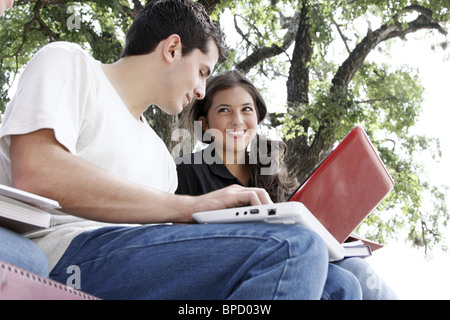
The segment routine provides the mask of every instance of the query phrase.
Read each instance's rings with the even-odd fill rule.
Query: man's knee
[[[289,244],[290,251],[291,255],[307,255],[310,259],[315,260],[318,264],[327,265],[329,258],[328,251],[324,241],[322,239],[317,233],[307,228],[297,225],[293,225],[292,229],[286,230],[286,237],[285,239]]]

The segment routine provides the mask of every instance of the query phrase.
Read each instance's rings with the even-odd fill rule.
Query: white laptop
[[[250,206],[202,212],[195,213],[193,216],[194,220],[199,223],[242,223],[259,222],[289,224],[300,224],[316,232],[324,241],[328,249],[330,261],[336,261],[344,258],[344,248],[315,217],[301,202],[286,202],[282,203],[271,204],[256,206]]]

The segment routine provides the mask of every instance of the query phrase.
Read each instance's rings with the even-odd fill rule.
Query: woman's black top
[[[177,194],[192,195],[200,195],[214,191],[235,184],[244,185],[241,181],[231,174],[220,158],[215,156],[212,146],[209,147],[201,151],[185,155],[176,159],[178,179],[178,187],[176,191]]]

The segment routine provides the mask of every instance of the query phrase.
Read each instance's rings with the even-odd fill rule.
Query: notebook
[[[355,127],[319,166],[312,174],[293,194],[288,200],[302,202],[340,243],[344,242],[354,230],[378,205],[394,188],[394,182],[365,132],[361,127]]]
[[[4,227],[21,234],[25,234],[50,227],[53,223],[52,216],[49,212],[53,210],[61,208],[56,201],[46,198],[8,186],[0,184],[0,226]]]
[[[232,209],[225,209],[193,214],[193,219],[200,223],[229,223],[252,222],[302,223],[308,222],[305,226],[313,228],[323,238],[329,250],[331,260],[338,260],[340,255],[338,247],[354,230],[369,214],[393,189],[394,183],[372,144],[364,131],[361,127],[355,127],[317,168],[305,182],[293,193],[286,203],[279,203],[260,207],[251,206]],[[302,206],[287,206],[287,203],[298,203]],[[318,221],[321,227],[317,227],[317,223],[311,220]]]

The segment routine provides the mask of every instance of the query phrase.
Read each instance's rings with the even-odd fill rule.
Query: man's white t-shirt
[[[174,193],[177,186],[176,166],[166,146],[145,120],[140,121],[133,117],[102,70],[100,62],[90,57],[77,45],[64,42],[56,42],[43,47],[30,61],[21,76],[16,94],[11,101],[6,110],[0,132],[0,183],[12,186],[10,159],[10,136],[29,133],[41,129],[53,129],[57,140],[73,154],[125,179],[166,192]],[[61,213],[54,216],[56,224],[54,228],[30,236],[46,254],[49,260],[50,268],[54,267],[74,237],[85,231],[105,226],[109,224],[86,220]]]

